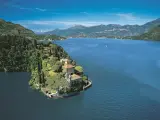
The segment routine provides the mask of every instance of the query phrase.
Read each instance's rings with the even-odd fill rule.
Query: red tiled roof
[[[71,76],[71,80],[74,80],[82,78],[81,77],[81,76],[74,74],[72,75]]]

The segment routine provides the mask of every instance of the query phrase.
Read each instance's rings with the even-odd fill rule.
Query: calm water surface
[[[99,39],[70,39],[68,40],[55,42],[62,46],[70,55],[74,59],[81,65],[84,67],[85,71],[93,82],[93,86],[84,93],[78,96],[66,99],[54,100],[48,99],[40,93],[36,91],[31,90],[28,86],[28,81],[30,78],[30,73],[10,73],[8,74],[0,73],[0,78],[1,82],[0,87],[0,120],[160,120],[160,43],[154,42],[123,40]]]

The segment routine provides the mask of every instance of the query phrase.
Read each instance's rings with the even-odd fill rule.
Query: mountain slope
[[[160,18],[159,18],[155,20],[147,23],[142,26],[146,29],[146,32],[151,29],[159,25],[160,25]]]
[[[6,20],[0,19],[0,36],[3,35],[12,35],[10,36],[14,35],[26,37],[30,37],[35,39],[38,40],[50,39],[55,40],[62,40],[66,38],[55,35],[38,35],[36,34],[32,31],[18,24],[16,24],[9,22],[4,21]]]
[[[0,19],[0,72],[8,71],[9,72],[22,72],[31,71],[33,67],[34,68],[37,68],[40,63],[39,62],[40,57],[39,54],[43,55],[39,49],[37,44],[37,40],[42,39],[40,40],[51,39],[55,39],[57,40],[63,37],[61,37],[54,35],[37,35],[32,31],[23,27],[23,26],[9,22],[3,21],[5,20]],[[59,46],[55,45],[56,48],[55,51],[58,52],[57,55],[63,57],[62,55],[66,54],[64,50]],[[39,44],[42,45],[42,44],[43,43]]]
[[[12,22],[7,22],[2,19],[0,19],[0,35],[6,35],[4,34],[11,35],[19,35],[26,36],[30,36],[30,37],[35,35],[33,31],[30,30],[25,28],[22,26],[18,24],[10,23]]]
[[[160,41],[160,25],[159,25],[155,27],[148,31],[148,32],[138,36],[134,36],[130,38],[134,39],[145,40],[151,40]]]
[[[66,37],[91,37],[95,38],[100,37],[119,37],[132,36],[136,36],[142,34],[146,32],[151,28],[160,24],[160,19],[155,19],[157,20],[152,21],[140,26],[141,25],[125,25],[123,26],[115,24],[103,25],[99,25],[95,26],[87,27],[81,25],[77,25],[73,27],[66,29],[62,30],[58,29],[44,33],[45,34],[54,34]]]

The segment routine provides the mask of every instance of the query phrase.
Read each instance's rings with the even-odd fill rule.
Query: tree
[[[85,80],[89,79],[86,77],[88,76],[83,75],[82,79]]]
[[[77,66],[76,65],[75,70],[81,73],[83,72],[83,68],[81,66]]]
[[[53,65],[53,71],[56,72],[62,72],[62,66],[60,65]]]
[[[75,67],[76,63],[73,59],[72,64],[73,65],[74,65]]]
[[[62,66],[62,63],[60,61],[56,61],[55,65],[59,65]]]

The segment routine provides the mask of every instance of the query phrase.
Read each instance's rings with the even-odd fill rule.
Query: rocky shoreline
[[[83,90],[82,90],[78,92],[74,92],[62,94],[57,93],[59,92],[53,93],[48,94],[50,93],[45,93],[47,92],[43,90],[45,89],[41,89],[42,93],[49,98],[57,99],[62,98],[66,98],[79,95],[86,90],[92,86],[92,81],[88,80],[88,84],[84,86],[83,85]]]

